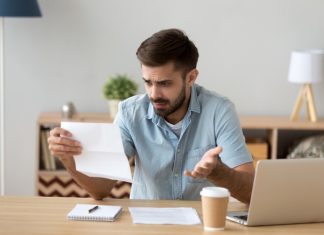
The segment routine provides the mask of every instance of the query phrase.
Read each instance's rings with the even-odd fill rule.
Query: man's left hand
[[[195,178],[205,178],[209,175],[210,175],[213,170],[214,170],[216,166],[218,161],[218,157],[221,152],[222,152],[222,148],[219,146],[216,147],[207,151],[203,156],[201,160],[197,163],[192,171],[186,170],[184,171],[184,175],[187,176],[189,176]]]

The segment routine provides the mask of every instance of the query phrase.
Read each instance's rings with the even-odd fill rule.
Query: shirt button
[[[175,173],[175,177],[178,177],[178,173]]]

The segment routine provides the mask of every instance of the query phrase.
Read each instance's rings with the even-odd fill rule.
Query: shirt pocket
[[[187,155],[187,161],[186,159],[185,169],[191,171],[193,170],[195,166],[202,158],[206,151],[216,146],[211,145],[207,145],[207,146],[194,149],[188,151],[186,155]],[[205,182],[208,180],[205,178],[197,178],[187,177],[189,183],[200,183]]]

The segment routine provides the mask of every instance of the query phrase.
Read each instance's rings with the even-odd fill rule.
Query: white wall
[[[19,18],[7,18],[5,22],[5,138],[5,170],[5,194],[33,195],[35,186],[36,120],[39,113],[46,111],[60,111],[60,107],[67,101],[73,101],[79,112],[105,112],[107,108],[101,93],[102,86],[109,75],[117,73],[128,73],[141,83],[141,75],[135,52],[141,41],[160,29],[175,27],[183,29],[196,44],[200,51],[199,69],[200,73],[198,83],[230,97],[235,103],[240,114],[257,114],[290,115],[298,90],[298,85],[287,83],[287,74],[290,52],[295,49],[310,48],[324,48],[324,0],[206,0],[202,1],[190,0],[163,0],[158,1],[142,0],[133,1],[115,0],[38,0],[44,17],[35,19]],[[324,84],[315,85],[315,96],[319,115],[324,116]]]

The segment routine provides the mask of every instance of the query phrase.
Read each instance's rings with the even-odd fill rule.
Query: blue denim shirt
[[[196,164],[202,157],[206,151],[217,146],[221,146],[224,149],[220,156],[223,162],[230,167],[235,167],[253,160],[246,147],[245,141],[235,109],[234,105],[226,98],[210,91],[209,91],[198,85],[193,85],[191,92],[191,97],[189,107],[183,121],[181,134],[179,138],[177,136],[165,122],[163,118],[155,114],[153,107],[147,95],[138,95],[121,102],[116,120],[120,128],[125,152],[127,156],[135,156],[135,168],[131,193],[131,199],[173,199],[200,200],[199,192],[203,187],[213,185],[206,179],[195,179],[183,175],[184,170],[192,170]]]

